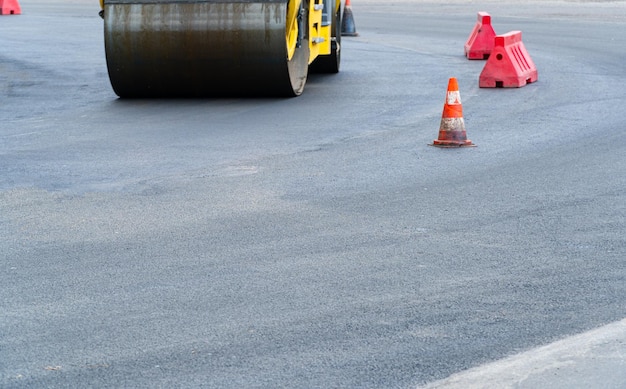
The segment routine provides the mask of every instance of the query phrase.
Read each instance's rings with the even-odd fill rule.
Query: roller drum
[[[104,0],[104,15],[105,51],[110,81],[115,93],[122,97],[183,97],[229,95],[295,96],[303,91],[308,69],[308,44],[300,44],[289,61],[286,40],[286,24],[287,0],[254,1],[126,0]]]

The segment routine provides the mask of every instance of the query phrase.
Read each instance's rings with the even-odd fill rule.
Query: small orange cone
[[[455,147],[471,147],[476,146],[467,137],[463,116],[463,112],[458,83],[456,78],[450,78],[449,80],[446,99],[443,110],[439,133],[439,137],[431,146],[450,148]]]
[[[358,36],[356,29],[353,15],[351,7],[351,0],[346,0],[344,8],[343,15],[341,23],[341,36]]]
[[[0,15],[17,15],[21,14],[21,9],[18,0],[0,0]]]

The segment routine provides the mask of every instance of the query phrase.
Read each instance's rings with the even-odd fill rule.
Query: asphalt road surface
[[[626,153],[624,108],[626,80],[626,1],[351,1],[358,37],[344,39],[340,74],[311,76],[301,97],[286,99],[119,100],[109,88],[97,0],[23,0],[22,15],[0,16],[0,387],[396,388],[414,388],[534,349],[622,321],[626,316]],[[539,81],[518,89],[480,89],[477,80],[485,62],[465,60],[462,49],[480,11],[489,11],[497,34],[518,29],[539,73]],[[468,134],[476,148],[442,149],[429,146],[437,136],[449,76],[458,78]]]

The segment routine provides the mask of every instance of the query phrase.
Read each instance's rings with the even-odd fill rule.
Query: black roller
[[[225,95],[296,96],[302,93],[306,80],[308,68],[308,46],[306,41],[299,45],[292,58],[288,60],[286,37],[287,0],[252,1],[128,0],[104,0],[104,13],[105,50],[110,80],[115,93],[122,97],[189,97]]]

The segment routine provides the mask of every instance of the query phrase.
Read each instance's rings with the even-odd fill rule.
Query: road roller
[[[341,13],[342,5],[340,0],[100,0],[100,15],[104,21],[104,47],[109,78],[114,92],[122,98],[231,96],[299,96],[303,91],[309,72],[326,73],[339,73],[341,46]]]

